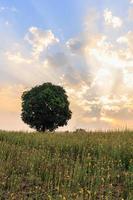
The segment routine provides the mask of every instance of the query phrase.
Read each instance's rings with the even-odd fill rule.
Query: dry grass
[[[21,132],[17,133],[0,131],[0,199],[11,200],[34,200],[93,200],[97,199],[102,200],[133,200],[133,194],[132,192],[133,186],[133,132],[127,131],[119,132],[109,132],[105,133],[101,132],[93,133],[72,133],[47,134],[29,133],[31,134]]]

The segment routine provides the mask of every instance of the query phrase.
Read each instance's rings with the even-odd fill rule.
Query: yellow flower
[[[79,192],[79,193],[83,194],[83,190],[84,191],[82,187]]]
[[[86,191],[88,192],[86,193],[91,194],[91,191],[89,190]]]

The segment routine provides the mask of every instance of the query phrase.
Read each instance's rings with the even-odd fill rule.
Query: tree
[[[69,104],[68,97],[66,94],[65,90],[60,86],[54,85],[51,83],[44,83],[44,84],[34,87],[30,90],[29,91],[25,91],[22,96],[22,111],[21,116],[22,120],[30,126],[30,127],[35,129],[40,132],[43,132],[47,130],[52,131],[61,126],[67,125],[68,120],[71,118],[72,113],[69,108]]]

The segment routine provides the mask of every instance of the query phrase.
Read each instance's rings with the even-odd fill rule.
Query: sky
[[[29,130],[28,125],[24,124],[21,119],[21,96],[23,92],[37,85],[47,82],[63,86],[67,93],[70,103],[70,108],[73,114],[71,119],[66,127],[59,130],[74,130],[77,128],[83,128],[89,130],[102,129],[133,128],[133,0],[119,0],[115,1],[109,0],[31,0],[24,1],[12,0],[0,0],[0,129],[9,130]]]

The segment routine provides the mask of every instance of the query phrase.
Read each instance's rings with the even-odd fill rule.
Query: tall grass
[[[99,199],[100,200],[133,200],[133,191],[132,193],[133,185],[133,132],[127,131],[119,132],[109,132],[105,133],[101,132],[91,133],[64,133],[51,134],[25,133],[21,132],[17,133],[0,131],[0,199],[21,200],[21,199],[28,200],[93,200]]]

